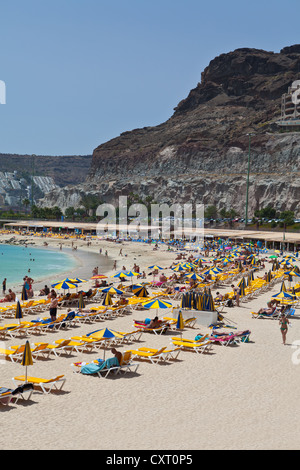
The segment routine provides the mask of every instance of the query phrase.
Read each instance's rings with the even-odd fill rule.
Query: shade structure
[[[104,329],[96,330],[92,332],[87,334],[86,336],[91,337],[94,339],[98,339],[99,340],[103,339],[122,338],[123,336],[122,334],[114,330],[113,330],[106,328]],[[105,347],[104,350],[104,355],[103,359],[105,359]]]
[[[62,281],[55,284],[52,284],[51,287],[59,290],[61,289],[65,290],[75,288],[77,287],[77,284],[72,283],[68,281]]]
[[[280,287],[280,292],[287,292],[286,287],[284,281],[282,281],[281,288]]]
[[[192,292],[192,291],[182,294],[180,308],[193,309],[203,311],[215,311],[215,308],[212,296],[210,290],[206,290],[201,293]]]
[[[98,275],[95,275],[90,278],[91,280],[102,279],[107,278],[107,276],[100,274],[96,274]]]
[[[99,289],[100,291],[111,294],[111,295],[114,294],[120,294],[118,295],[124,294],[124,291],[111,286],[110,286],[103,288]]]
[[[133,289],[133,292],[136,297],[148,297],[149,293],[145,287],[143,286],[137,289]]]
[[[168,302],[163,301],[159,299],[155,299],[151,301],[148,301],[142,304],[144,308],[150,308],[148,309],[157,308],[155,309],[161,308],[163,309],[172,307],[172,304]]]
[[[113,303],[113,301],[111,297],[111,294],[107,293],[106,293],[102,303],[102,305],[107,306],[112,305]]]
[[[151,265],[153,266],[148,266],[148,269],[155,269],[162,270],[163,268],[157,265]]]
[[[168,302],[163,301],[159,299],[155,299],[151,301],[147,301],[141,305],[144,306],[142,307],[149,309],[156,309],[157,312],[157,314],[159,309],[164,309],[173,307],[172,306],[172,304]]]
[[[26,290],[25,286],[23,286],[21,296],[21,300],[25,301],[28,300],[27,290]]]
[[[85,279],[77,278],[73,278],[75,279],[70,279],[70,283],[71,282],[75,284],[77,284],[87,282],[87,280]]]
[[[27,383],[27,367],[33,365],[33,361],[31,351],[30,345],[29,341],[26,341],[24,350],[22,358],[21,365],[26,367],[25,372],[25,383]]]
[[[127,271],[125,272],[126,276],[131,277],[138,276],[139,274],[139,273],[132,271]]]
[[[81,310],[85,308],[85,303],[83,298],[83,294],[81,292],[78,303],[78,308]]]
[[[196,273],[189,273],[188,275],[187,273],[185,277],[189,279],[196,280],[203,280],[204,278],[200,275]]]
[[[290,270],[292,271],[288,271],[283,274],[290,276],[299,277],[300,277],[300,274],[295,271],[296,270]]]
[[[111,277],[125,278],[127,277],[126,272],[122,271],[119,272],[112,276]]]
[[[176,329],[180,329],[180,330],[184,329],[184,323],[182,313],[183,312],[179,311],[176,325]]]
[[[239,286],[240,288],[240,295],[241,297],[245,296],[245,282],[244,282]]]
[[[245,279],[243,276],[242,278],[238,283],[237,285],[240,287],[243,285],[245,288]]]
[[[282,301],[287,300],[294,300],[295,298],[295,296],[286,292],[282,291],[278,293],[271,297]]]
[[[19,301],[17,301],[16,309],[15,318],[20,320],[18,321],[21,322],[21,320],[23,317],[21,306]]]
[[[182,265],[178,265],[173,268],[172,269],[172,270],[180,272],[178,271],[185,271],[185,269]]]
[[[116,337],[121,338],[123,337],[123,335],[117,331],[106,328],[104,328],[102,329],[96,330],[86,335],[88,337],[90,336],[97,339],[107,339]]]

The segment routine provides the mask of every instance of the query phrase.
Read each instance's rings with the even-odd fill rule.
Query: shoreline
[[[103,255],[97,254],[93,251],[87,251],[82,246],[77,248],[77,250],[72,250],[72,247],[66,246],[68,244],[63,244],[62,250],[59,249],[59,243],[56,247],[54,243],[45,246],[41,243],[36,243],[36,240],[32,236],[30,243],[26,244],[32,249],[41,249],[49,252],[60,253],[65,256],[69,257],[74,261],[74,265],[68,269],[64,268],[50,274],[34,279],[33,290],[34,288],[34,296],[38,295],[37,291],[44,287],[45,284],[51,285],[53,283],[63,279],[66,277],[73,278],[77,277],[89,280],[92,275],[92,271],[94,267],[101,264],[102,268],[102,273],[105,274],[112,267],[113,262],[110,258]],[[9,287],[18,294],[20,294],[22,289],[22,279],[19,280],[21,281],[12,283]],[[9,243],[2,239],[1,245],[24,247],[24,243],[21,243],[22,239],[20,236],[19,239],[13,243]],[[55,277],[58,279],[53,279]]]
[[[240,331],[251,330],[250,342],[226,347],[214,345],[211,353],[203,354],[182,351],[177,360],[159,364],[141,361],[137,372],[101,378],[74,373],[70,364],[81,361],[89,362],[102,357],[105,351],[75,352],[35,360],[28,372],[30,376],[48,378],[64,375],[66,379],[64,389],[46,395],[36,392],[26,406],[12,403],[2,410],[2,425],[6,431],[0,438],[1,448],[14,449],[17,441],[19,449],[38,448],[44,450],[59,449],[82,449],[109,450],[118,442],[118,449],[164,450],[261,449],[299,449],[299,435],[295,410],[298,406],[299,362],[295,362],[294,342],[299,341],[300,327],[298,309],[287,334],[287,344],[283,346],[278,322],[268,319],[253,319],[251,313],[265,307],[270,298],[280,290],[281,280],[250,300],[232,308],[225,307],[223,313],[226,323]],[[178,251],[168,251],[166,245],[159,245],[158,251],[146,243],[95,241],[89,247],[82,239],[76,242],[78,249],[73,253],[82,263],[78,270],[89,272],[91,267],[99,266],[99,274],[105,270],[107,276],[113,275],[112,262],[117,260],[117,272],[123,265],[130,270],[136,262],[147,274],[145,281],[153,281],[148,266],[159,263],[167,277],[172,273],[170,266],[176,259]],[[87,335],[96,330],[107,328],[122,332],[134,331],[133,320],[142,321],[147,317],[154,317],[156,310],[149,311],[133,309],[130,314],[97,322],[77,324],[67,329],[62,329],[28,337],[31,343],[39,341],[54,343],[63,339]],[[172,348],[171,339],[180,333],[173,329],[162,336],[144,332],[139,341],[116,346],[120,352],[142,347],[157,348]],[[1,372],[1,387],[13,387],[11,378],[24,373],[24,368],[18,363],[3,361]],[[212,332],[206,327],[197,324],[194,328],[185,328],[182,337],[193,341],[197,335]],[[70,439],[70,425],[74,420],[88,422],[88,426]],[[5,338],[5,349],[25,342],[25,338]],[[30,433],[24,434],[22,426],[16,429],[16,421],[31,423]],[[226,284],[212,290],[214,298],[217,290],[224,294],[232,289]],[[285,407],[278,407],[278,396],[289,396]],[[46,239],[50,248],[58,249],[60,240]],[[64,250],[71,250],[71,240],[62,240]],[[158,317],[169,316],[170,310],[159,310]],[[137,403],[144,402],[142,422]],[[37,313],[26,314],[25,320],[37,319]],[[172,306],[177,308],[181,299],[171,299]],[[99,249],[108,250],[108,256],[100,257]],[[17,321],[3,318],[1,325]],[[116,287],[120,283],[118,278],[110,278]],[[40,316],[47,318],[50,312],[46,309]],[[62,307],[59,313],[67,313],[67,307]],[[272,263],[268,261],[265,270],[271,269]],[[84,291],[91,284],[91,280],[84,284]],[[105,434],[99,420],[105,423]],[[156,294],[158,290],[150,289],[150,294]],[[44,240],[34,240],[36,246]],[[130,422],[130,434],[125,430]],[[254,277],[263,275],[260,270]],[[91,303],[88,308],[100,305]],[[113,402],[114,419],[111,418]],[[108,349],[106,357],[112,356]],[[126,409],[126,424],[123,418]],[[86,406],[78,407],[84,401]],[[259,437],[256,431],[259,424]],[[41,432],[47,427],[47,433]]]

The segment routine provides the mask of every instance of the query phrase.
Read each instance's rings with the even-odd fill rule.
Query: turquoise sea
[[[76,266],[76,262],[73,256],[57,251],[53,251],[46,249],[34,248],[29,245],[26,249],[24,246],[4,245],[0,245],[0,291],[2,291],[2,282],[5,277],[7,278],[7,288],[19,286],[23,284],[23,279],[25,275],[30,275],[36,283],[45,278],[45,283],[50,284],[61,280],[59,273],[66,271],[71,271]]]

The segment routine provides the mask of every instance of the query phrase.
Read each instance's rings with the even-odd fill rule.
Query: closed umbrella
[[[85,303],[83,298],[83,294],[81,293],[79,298],[78,305],[78,309],[81,310],[85,308]]]
[[[181,337],[182,339],[182,331],[184,328],[184,323],[182,313],[183,312],[179,311],[176,325],[176,329],[179,330],[180,330]]]
[[[27,339],[25,346],[22,359],[21,365],[26,367],[25,372],[25,383],[27,383],[27,367],[33,365],[33,361],[31,351],[30,344],[28,340]]]
[[[28,296],[27,291],[25,287],[26,286],[23,286],[21,296],[21,300],[25,301],[28,300]]]
[[[21,306],[19,301],[17,301],[16,309],[15,318],[18,319],[19,319],[19,323],[21,324],[21,320],[23,317]]]
[[[287,292],[286,287],[284,281],[282,281],[280,292],[283,292],[281,291],[286,292]]]

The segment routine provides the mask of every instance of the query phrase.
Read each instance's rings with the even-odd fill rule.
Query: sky
[[[201,71],[218,55],[243,47],[255,48],[278,52],[285,46],[300,43],[299,28],[300,0],[254,0],[250,2],[230,0],[203,1],[199,0],[12,0],[0,3],[0,102],[4,101],[3,92],[5,83],[5,104],[0,103],[0,153],[48,155],[90,155],[97,146],[133,129],[158,125],[171,117],[177,104],[201,81]]]

